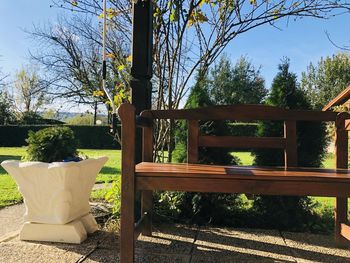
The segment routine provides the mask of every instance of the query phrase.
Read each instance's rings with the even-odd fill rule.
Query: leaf
[[[129,55],[126,59],[127,62],[132,62],[132,55]]]
[[[207,21],[208,21],[208,19],[205,15],[201,10],[194,10],[190,15],[189,19],[188,20],[188,27],[190,27],[196,23],[203,23]]]
[[[71,3],[73,6],[78,6],[78,1],[76,0],[72,0]]]
[[[93,91],[93,96],[96,97],[100,97],[104,96],[104,92],[101,90],[97,90]]]
[[[105,55],[107,56],[105,57],[113,59],[116,57],[114,53],[109,53]]]
[[[121,71],[125,69],[125,65],[119,65],[117,68],[118,71]]]
[[[250,4],[254,5],[255,7],[257,5],[257,1],[255,0],[250,0]]]
[[[201,0],[199,4],[199,7],[201,7],[205,4],[209,4],[210,2],[210,0]],[[214,2],[214,4],[215,4],[215,3]]]

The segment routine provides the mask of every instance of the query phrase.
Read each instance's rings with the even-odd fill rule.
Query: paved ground
[[[169,263],[176,262],[181,263],[238,262],[325,262],[329,263],[344,262],[350,262],[350,249],[341,249],[334,247],[333,236],[316,235],[301,233],[280,232],[275,230],[257,230],[207,227],[201,228],[178,225],[163,225],[155,227],[153,238],[145,237],[139,237],[136,248],[136,262],[165,262]],[[91,263],[102,262],[106,263],[118,262],[118,239],[116,235],[103,231],[99,231],[90,236],[82,245],[73,245],[53,243],[27,242],[20,241],[17,234],[21,221],[21,217],[24,211],[23,205],[18,205],[0,210],[0,263],[51,263],[62,262],[77,263],[84,262]]]

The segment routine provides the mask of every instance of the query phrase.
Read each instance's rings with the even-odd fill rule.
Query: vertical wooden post
[[[141,191],[141,216],[145,216],[145,221],[144,226],[142,230],[142,234],[146,236],[151,236],[152,234],[152,221],[153,199],[153,191],[146,190],[142,190],[144,191]],[[143,149],[142,160],[145,162],[152,162],[153,160],[153,126],[151,127],[144,127],[143,130]],[[142,116],[152,119],[152,116],[144,114]]]
[[[198,120],[189,120],[188,123],[188,136],[187,151],[187,155],[188,163],[198,163],[198,158],[199,158],[198,154],[199,126]]]
[[[296,121],[293,121],[289,120],[284,122],[284,137],[286,141],[285,154],[285,168],[290,167],[295,167],[298,165],[297,152],[297,140],[296,125]]]
[[[152,89],[151,79],[152,77],[152,62],[153,40],[153,7],[152,0],[135,0],[133,3],[133,15],[132,55],[131,78],[130,82],[131,90],[131,102],[136,108],[136,114],[140,114],[144,109],[151,109]],[[142,161],[142,133],[140,129],[136,129],[135,146],[135,162],[138,163]],[[141,211],[140,206],[140,195],[137,193],[136,215],[139,216],[138,212]]]
[[[153,27],[152,23],[153,19],[153,7],[152,0],[140,0],[133,4],[133,26],[132,49],[132,60],[131,75],[132,77],[130,83],[132,91],[131,96],[132,103],[136,108],[136,114],[140,114],[141,111],[151,108],[151,97],[152,87],[151,83],[152,73],[152,54],[153,44],[152,40],[153,31]],[[141,132],[138,132],[136,138],[136,163],[141,162]]]
[[[345,117],[343,113],[339,113],[336,119],[336,144],[335,142],[336,150],[336,168],[344,169],[348,169],[348,133],[345,127]],[[345,238],[341,236],[341,224],[348,222],[348,196],[336,196],[335,220],[335,241],[337,245],[342,246],[348,243],[348,242]]]
[[[135,216],[134,212],[135,198],[135,132],[136,128],[135,117],[135,107],[130,104],[124,104],[117,110],[122,122],[122,132],[121,136],[122,142],[121,144],[122,148],[122,170],[121,208],[121,219],[120,242],[120,261],[123,263],[132,263],[134,260],[134,226]]]

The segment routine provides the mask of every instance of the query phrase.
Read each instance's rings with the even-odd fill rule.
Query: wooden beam
[[[348,132],[345,127],[345,121],[348,116],[344,113],[339,113],[335,122],[336,128],[336,168],[344,169],[348,169]],[[338,246],[342,246],[346,245],[347,241],[342,235],[342,224],[343,224],[348,222],[348,197],[338,196],[336,197],[335,216],[335,240]]]
[[[130,83],[131,89],[131,101],[136,109],[136,114],[140,114],[140,112],[147,109],[151,109],[152,86],[150,81],[152,77],[152,63],[153,27],[152,23],[153,19],[153,7],[152,0],[140,0],[133,4],[133,20],[132,49],[132,54],[131,77]],[[142,138],[141,131],[138,130],[136,134],[135,157],[136,164],[137,163],[141,162],[142,158],[141,140]]]
[[[122,185],[121,194],[121,220],[120,241],[121,239],[120,248],[120,254],[121,262],[126,263],[131,263],[134,259],[134,225],[135,215],[134,211],[135,201],[135,132],[136,128],[135,119],[135,107],[130,104],[124,104],[119,107],[118,112],[122,122],[122,133],[121,131],[122,142],[121,146],[122,150],[122,162],[121,181]]]
[[[271,106],[261,105],[232,105],[228,106],[216,106],[194,109],[168,110],[154,110],[150,111],[154,119],[176,119],[199,120],[231,120],[244,121],[267,120],[283,121],[287,120],[306,121],[312,121],[316,122],[325,121],[335,121],[337,114],[336,112],[327,111],[295,110],[290,110]]]
[[[302,178],[298,181],[296,180],[292,181],[278,180],[271,181],[267,180],[222,179],[200,178],[158,177],[156,176],[150,177],[137,177],[136,180],[138,189],[173,191],[203,192],[212,193],[243,193],[263,195],[286,195],[303,196],[307,195],[314,196],[326,196],[324,197],[346,196],[350,196],[350,183],[339,182],[329,183],[306,181]]]
[[[350,86],[345,89],[336,97],[327,104],[322,110],[325,111],[330,110],[332,107],[337,106],[343,104],[350,99]]]

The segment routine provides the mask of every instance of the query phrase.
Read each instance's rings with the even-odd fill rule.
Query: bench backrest
[[[298,121],[327,122],[335,122],[336,126],[336,140],[337,168],[347,168],[348,161],[347,146],[348,148],[347,132],[345,128],[345,121],[350,118],[349,113],[340,113],[325,111],[293,110],[289,110],[276,107],[261,105],[234,105],[230,106],[217,106],[194,109],[168,110],[149,110],[143,111],[137,121],[143,128],[143,161],[152,161],[153,147],[153,119],[188,120],[188,163],[194,163],[198,162],[198,151],[199,147],[219,147],[242,148],[267,148],[284,149],[285,155],[285,167],[297,166],[297,137],[296,124]],[[223,136],[201,135],[199,131],[199,120],[220,120],[243,121],[249,122],[254,121],[284,121],[284,137],[253,137]]]

